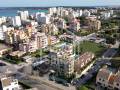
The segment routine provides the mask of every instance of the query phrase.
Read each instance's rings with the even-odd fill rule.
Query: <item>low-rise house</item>
[[[10,50],[11,52],[12,48],[3,44],[0,44],[0,57],[1,57],[5,54],[7,54]]]
[[[108,88],[109,89],[116,90],[120,90],[120,72],[119,71],[116,73],[114,73],[107,68],[105,67],[101,69],[100,69],[97,75],[96,80],[96,84],[101,86],[104,87]]]
[[[20,57],[26,53],[22,51],[14,51],[9,54],[11,56],[15,56]]]
[[[100,86],[107,87],[108,85],[109,79],[112,74],[112,72],[111,72],[105,68],[101,69],[100,69],[97,75],[96,82],[96,83],[102,85]]]
[[[18,80],[16,79],[10,78],[12,77],[1,76],[0,79],[0,90],[20,90],[18,82]]]
[[[25,56],[21,58],[23,58],[23,62],[24,61],[27,63],[31,63],[37,58],[30,56]]]
[[[81,69],[87,65],[88,63],[92,61],[92,59],[96,56],[94,54],[90,52],[87,52],[83,54],[78,57],[75,61],[75,70],[78,74],[79,73]]]

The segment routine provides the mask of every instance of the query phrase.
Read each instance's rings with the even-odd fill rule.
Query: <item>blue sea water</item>
[[[4,16],[9,17],[13,17],[17,15],[17,11],[21,10],[19,9],[0,9],[0,17]],[[43,12],[47,13],[49,11],[47,10],[35,9],[26,9],[24,10],[28,10],[30,14],[33,14],[37,12]]]

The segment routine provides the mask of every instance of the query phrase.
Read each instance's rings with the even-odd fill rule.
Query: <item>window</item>
[[[119,86],[119,83],[115,84],[118,86]]]
[[[98,79],[101,81],[101,78]]]

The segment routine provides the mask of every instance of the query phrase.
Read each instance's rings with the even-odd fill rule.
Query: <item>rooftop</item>
[[[12,47],[6,46],[8,45],[2,44],[0,42],[0,50],[9,49]]]

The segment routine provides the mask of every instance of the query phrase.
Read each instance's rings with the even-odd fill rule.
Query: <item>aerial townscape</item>
[[[0,69],[0,90],[120,90],[120,7],[110,6],[83,7],[61,6],[56,6],[52,7],[20,7],[0,8]],[[15,11],[14,15],[4,15],[4,11]],[[30,12],[35,9],[35,12]]]

